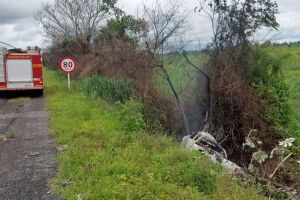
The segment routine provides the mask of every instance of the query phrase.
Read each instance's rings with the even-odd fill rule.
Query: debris
[[[270,159],[271,159],[276,155],[283,155],[284,153],[284,149],[281,147],[277,147],[277,146],[271,151],[270,155]]]
[[[181,143],[184,148],[189,149],[200,151],[207,155],[213,163],[220,163],[227,172],[232,175],[236,175],[240,176],[245,180],[249,180],[253,178],[252,174],[250,172],[254,173],[255,175],[255,171],[258,170],[253,164],[249,165],[249,169],[244,169],[235,163],[232,162],[226,158],[222,152],[216,150],[214,147],[212,148],[206,145],[203,145],[203,141],[201,142],[195,140],[195,137],[188,135],[183,138]],[[275,182],[270,182],[270,180],[274,178],[274,176],[278,170],[284,163],[284,162],[290,158],[292,154],[290,154],[283,160],[281,162],[277,167],[271,176],[267,179],[263,178],[264,177],[259,177],[258,180],[265,183],[266,184],[270,184],[275,191],[280,191],[278,190],[285,192],[289,197],[290,195],[290,199],[297,199],[297,198],[295,194],[297,193],[293,190],[291,193],[291,188],[288,188],[282,185]],[[256,161],[258,162],[262,162],[262,163],[269,157],[266,153],[262,151],[258,151],[254,156],[257,157]],[[298,162],[300,165],[300,160]]]
[[[273,179],[276,173],[283,164],[294,154],[292,153],[291,153],[281,161],[274,171],[270,176],[271,179]]]
[[[246,137],[245,142],[243,145],[243,148],[247,147],[254,148],[252,149],[256,148],[256,146],[253,141],[252,141],[250,137]]]
[[[38,152],[30,152],[30,156],[39,156],[41,154]]]
[[[24,107],[24,104],[17,104],[17,107],[22,108],[20,107]]]
[[[5,134],[0,134],[0,141],[2,141],[6,142],[7,140],[7,138]]]
[[[268,156],[269,158],[268,154],[263,151],[260,150],[258,151],[254,153],[253,152],[252,159],[255,160],[257,163],[262,164],[268,159]]]
[[[55,148],[59,151],[65,151],[66,150],[68,146],[66,145],[61,145]]]
[[[68,180],[67,180],[63,182],[62,185],[64,187],[65,187],[72,184],[72,181]]]
[[[279,141],[279,145],[284,147],[287,148],[285,147],[289,147],[293,146],[293,142],[295,141],[295,138],[289,138],[284,141],[280,142]]]
[[[246,171],[236,164],[228,160],[226,156],[227,156],[226,152],[216,141],[209,133],[201,132],[194,136],[194,137],[190,135],[186,136],[182,139],[182,143],[181,143],[184,148],[189,149],[200,151],[204,153],[210,158],[213,163],[219,163],[231,174],[239,174],[248,177],[249,175]]]
[[[77,199],[79,200],[83,200],[82,195],[81,193],[77,195]]]
[[[27,137],[23,140],[32,140],[34,138],[28,137]]]
[[[227,153],[224,148],[220,145],[219,144],[215,138],[210,134],[206,132],[201,131],[196,133],[195,133],[190,137],[196,142],[194,143],[203,147],[209,151],[212,151],[216,153],[220,154],[226,158],[227,158]]]

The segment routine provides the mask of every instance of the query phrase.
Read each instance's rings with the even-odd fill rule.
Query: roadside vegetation
[[[59,144],[58,167],[59,165],[58,176],[52,183],[52,189],[64,199],[158,199],[250,199],[265,199],[249,186],[246,188],[241,181],[231,179],[223,173],[221,167],[210,162],[207,157],[197,152],[182,149],[173,137],[167,136],[161,133],[148,134],[143,127],[143,116],[140,112],[141,104],[133,97],[123,103],[112,103],[103,99],[99,96],[90,94],[81,90],[81,85],[74,81],[72,91],[67,90],[65,78],[55,71],[45,68],[46,97],[51,119],[50,123],[52,134],[56,137]]]
[[[53,129],[65,151],[60,156],[60,174],[55,185],[58,191],[65,197],[69,194],[85,195],[92,198],[133,198],[170,198],[181,199],[193,194],[190,198],[213,198],[223,186],[220,168],[210,164],[200,153],[181,150],[173,137],[181,140],[188,139],[192,144],[185,148],[198,147],[212,156],[217,152],[213,149],[222,149],[222,159],[227,159],[242,167],[244,174],[249,174],[253,183],[265,186],[264,194],[270,198],[282,199],[299,195],[300,185],[299,164],[299,122],[294,111],[299,103],[297,70],[297,52],[290,52],[283,47],[273,48],[271,42],[263,45],[253,43],[252,39],[260,29],[265,28],[276,30],[279,26],[276,17],[278,13],[278,6],[275,0],[244,0],[238,1],[216,0],[199,0],[192,12],[207,16],[211,21],[213,35],[211,43],[204,49],[193,52],[186,51],[190,45],[188,41],[184,41],[190,11],[185,10],[184,3],[180,0],[172,0],[145,2],[138,18],[127,14],[117,6],[117,0],[91,0],[87,1],[75,0],[56,0],[51,3],[45,3],[36,17],[52,44],[45,56],[45,64],[57,69],[57,60],[63,56],[70,55],[78,58],[79,69],[76,73],[76,89],[68,93],[64,88],[52,89],[51,84],[59,84],[53,77],[55,72],[50,72],[49,101],[49,105],[52,110],[52,118]],[[194,133],[205,134],[204,138],[200,137],[197,141]],[[110,189],[102,185],[106,180],[109,184]],[[249,181],[248,175],[244,175],[244,182]],[[66,129],[68,123],[71,123],[71,130]],[[203,150],[211,142],[209,149]],[[65,190],[61,189],[60,185],[65,185]],[[128,192],[120,193],[121,189]],[[155,146],[162,141],[161,146]]]

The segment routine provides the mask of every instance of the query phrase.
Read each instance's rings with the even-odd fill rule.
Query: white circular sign
[[[63,71],[67,73],[70,73],[74,71],[76,67],[76,61],[72,58],[64,58],[63,60],[62,58],[60,65],[62,66],[60,66]]]

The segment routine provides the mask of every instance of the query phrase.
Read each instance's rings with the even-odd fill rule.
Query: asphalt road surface
[[[29,97],[19,99],[21,98],[2,99],[0,96],[0,200],[50,200],[57,199],[50,194],[49,182],[56,174],[56,161],[55,163],[56,149],[53,140],[49,135],[48,120],[48,114],[44,104],[44,97],[33,98]]]

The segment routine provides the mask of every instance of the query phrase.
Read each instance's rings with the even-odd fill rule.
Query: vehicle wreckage
[[[226,150],[222,147],[212,135],[206,132],[200,131],[196,133],[193,133],[193,135],[188,135],[184,137],[183,138],[181,144],[184,148],[203,152],[205,154],[210,158],[213,163],[220,163],[224,168],[226,170],[231,174],[246,176],[250,176],[243,168],[234,163],[227,159],[227,154]]]

